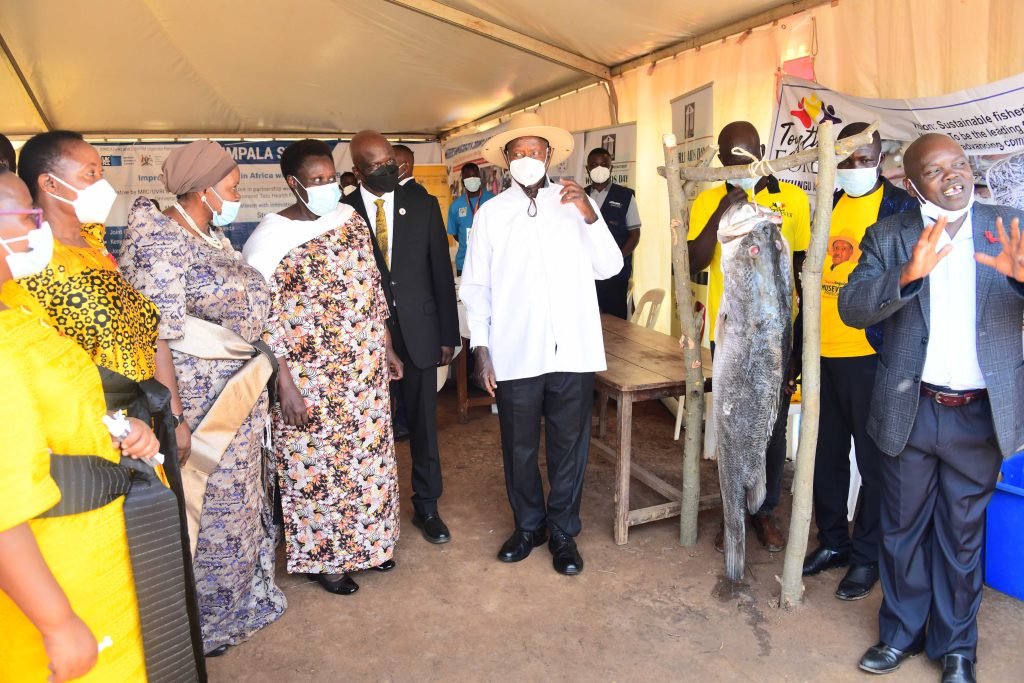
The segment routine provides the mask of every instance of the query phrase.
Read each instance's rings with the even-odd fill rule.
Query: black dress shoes
[[[862,565],[851,565],[836,590],[835,595],[838,599],[846,601],[853,601],[862,599],[868,596],[879,579],[878,563],[871,563]]]
[[[547,541],[547,530],[543,528],[535,531],[516,530],[503,545],[497,555],[499,561],[510,563],[518,562],[528,557],[533,548],[540,546]]]
[[[396,562],[392,558],[377,566],[370,568],[379,572],[388,572],[392,570],[396,567]]]
[[[843,552],[828,548],[824,546],[820,546],[805,558],[802,572],[803,576],[812,576],[829,569],[847,566],[849,562],[849,551]]]
[[[942,660],[943,668],[941,683],[976,683],[975,663],[964,655],[951,654],[944,656]]]
[[[449,529],[437,513],[427,514],[421,515],[417,513],[413,516],[412,521],[413,525],[420,528],[425,539],[429,542],[435,544],[444,544],[451,540]]]
[[[553,557],[553,566],[556,572],[570,577],[582,573],[584,562],[573,537],[560,531],[553,531],[548,545]]]
[[[905,660],[923,652],[923,639],[920,639],[905,651],[894,648],[881,641],[867,650],[859,662],[859,667],[865,671],[876,674],[886,674],[896,671]]]
[[[203,655],[207,658],[212,658],[221,656],[225,654],[229,648],[229,644],[224,644],[208,652]]]
[[[327,574],[306,574],[309,579],[318,583],[328,592],[338,595],[350,595],[358,591],[359,587],[357,583],[347,574],[342,574],[340,579],[337,575]]]

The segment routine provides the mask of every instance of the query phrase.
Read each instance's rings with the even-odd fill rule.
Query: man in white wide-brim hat
[[[497,554],[500,561],[515,562],[525,559],[533,549],[548,540],[555,570],[566,575],[580,574],[584,563],[574,540],[582,528],[579,515],[583,480],[589,449],[594,372],[606,369],[601,325],[594,280],[612,277],[623,268],[623,256],[595,205],[578,183],[567,180],[555,185],[547,177],[548,168],[568,158],[574,147],[570,132],[544,124],[535,112],[513,116],[506,129],[489,139],[482,152],[486,161],[510,169],[513,185],[481,207],[475,217],[459,290],[466,310],[479,383],[497,398],[507,490],[516,528]],[[549,494],[545,502],[538,460],[542,416],[545,424]]]

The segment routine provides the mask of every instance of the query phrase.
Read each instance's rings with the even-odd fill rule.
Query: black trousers
[[[907,447],[897,456],[881,458],[881,526],[880,577],[884,595],[879,614],[880,640],[903,651],[927,628],[926,651],[931,659],[958,653],[974,660],[978,636],[976,620],[982,597],[983,576],[980,563],[984,533],[985,510],[993,492],[1002,461],[995,435],[989,403],[987,398],[958,408],[944,407],[922,395]]]
[[[437,436],[436,407],[437,399],[437,367],[422,369],[415,366],[410,358],[400,328],[394,324],[391,328],[393,347],[404,365],[404,376],[399,382],[406,420],[410,435],[410,446],[412,466],[412,501],[415,512],[421,515],[437,514],[437,502],[443,491],[442,475]]]
[[[781,398],[778,412],[771,436],[766,447],[766,497],[757,514],[762,515],[771,515],[780,501],[782,482],[787,452],[787,435],[789,400],[790,396],[783,385],[780,389]],[[715,344],[712,340],[709,347],[714,358]]]
[[[580,510],[583,481],[589,453],[594,377],[594,373],[565,373],[560,372],[524,379],[499,381],[496,395],[498,408],[507,492],[517,530],[533,531],[548,527],[576,536],[581,531]],[[542,415],[545,421],[545,439],[549,494],[545,501],[538,461]]]
[[[610,278],[603,280],[595,280],[599,309],[602,314],[609,314],[627,320],[627,302],[628,284],[631,273],[624,271]]]
[[[831,549],[851,552],[851,562],[856,565],[878,562],[878,548],[881,534],[879,523],[881,489],[880,476],[881,453],[866,430],[877,359],[876,354],[865,356],[841,358],[821,358],[820,420],[814,472],[814,510],[820,544]],[[851,540],[848,523],[848,498],[851,473],[849,459],[851,436],[855,445],[857,462],[862,480],[858,510]]]

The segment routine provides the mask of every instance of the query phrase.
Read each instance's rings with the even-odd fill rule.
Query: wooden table
[[[591,440],[593,446],[617,465],[616,481],[614,533],[615,543],[621,545],[627,543],[629,527],[680,515],[681,492],[640,464],[631,462],[631,433],[632,407],[635,402],[682,396],[685,392],[685,367],[682,348],[674,337],[607,315],[602,315],[602,327],[608,369],[596,374],[595,389],[599,396],[599,434]],[[629,508],[630,475],[668,499],[666,503],[633,510]],[[609,398],[616,401],[618,409],[615,449],[602,441],[606,430],[605,412]],[[702,360],[705,378],[711,378],[711,361],[709,349],[702,349]],[[700,509],[718,505],[720,494],[701,497]],[[682,460],[682,446],[680,441],[680,471]],[[666,437],[671,439],[671,431],[666,431]]]

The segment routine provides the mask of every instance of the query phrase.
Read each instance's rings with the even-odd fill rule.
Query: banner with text
[[[676,137],[679,164],[690,164],[699,160],[715,140],[713,113],[713,82],[709,82],[670,101],[673,133]],[[708,273],[704,271],[691,278],[691,291],[695,302],[699,302],[703,312],[707,302],[707,291]],[[673,335],[678,336],[682,333],[678,315],[678,308],[675,304],[675,290],[673,286],[671,302],[672,325],[671,330]],[[693,183],[687,200],[692,202],[696,196],[707,184]],[[704,346],[709,345],[705,339]],[[706,320],[706,312],[702,319]]]
[[[107,222],[107,243],[111,253],[118,254],[132,204],[140,196],[155,199],[164,209],[174,203],[175,198],[167,193],[160,178],[163,162],[170,153],[185,142],[159,143],[138,142],[129,144],[98,143],[94,145],[101,157],[105,177],[119,194]],[[226,142],[222,143],[239,165],[241,176],[239,190],[242,196],[238,220],[225,229],[225,233],[239,250],[266,213],[277,212],[296,201],[280,172],[280,155],[292,141],[261,142]],[[440,147],[435,143],[408,143],[413,150],[417,161],[427,167],[440,161]],[[340,173],[351,169],[348,141],[325,140],[332,149]]]
[[[686,164],[698,161],[714,141],[713,116],[713,81],[670,101],[672,120],[672,129],[677,141],[679,164]]]
[[[833,91],[817,83],[788,76],[784,77],[769,139],[767,158],[772,159],[782,157],[816,145],[818,124],[831,120],[838,131],[850,123],[880,120],[879,132],[883,140],[910,142],[925,133],[935,132],[948,135],[959,143],[969,156],[978,176],[984,177],[984,169],[997,159],[1024,151],[1024,73],[1001,81],[942,96],[910,99],[875,99],[856,97]],[[813,195],[817,162],[777,174],[780,179],[795,183]]]

